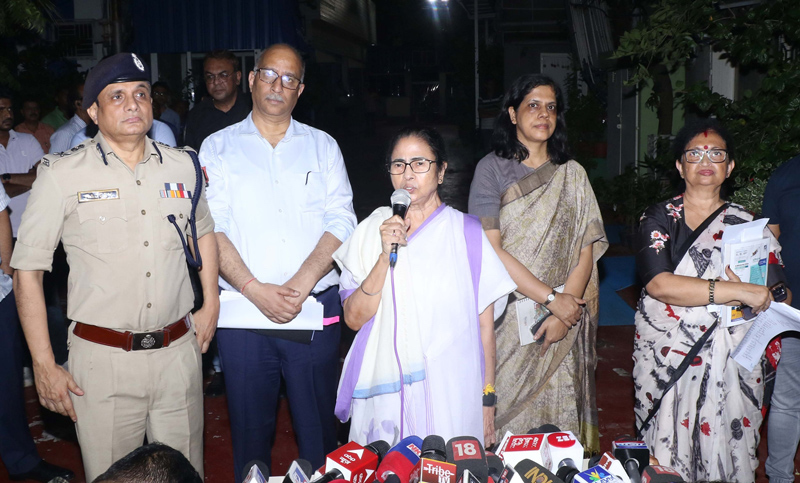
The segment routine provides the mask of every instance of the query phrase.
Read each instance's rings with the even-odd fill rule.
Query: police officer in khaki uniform
[[[201,185],[194,218],[190,223],[197,174],[190,153],[158,144],[145,136],[153,121],[148,68],[134,54],[122,53],[103,60],[88,75],[84,89],[84,105],[99,128],[99,135],[67,153],[43,157],[22,221],[11,265],[16,269],[14,284],[20,317],[33,360],[36,388],[43,406],[71,417],[76,423],[87,481],[93,480],[115,462],[147,440],[162,442],[181,451],[203,475],[203,411],[200,353],[205,351],[214,333],[219,310],[217,249],[212,221]],[[42,285],[42,271],[51,269],[53,252],[61,239],[70,265],[68,304],[70,351],[68,372],[55,363],[49,341]],[[187,259],[203,259],[200,274],[205,302],[202,308],[192,315],[193,293],[187,269]]]

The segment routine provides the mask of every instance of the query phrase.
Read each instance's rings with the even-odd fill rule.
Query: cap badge
[[[145,70],[143,63],[141,61],[136,55],[132,53],[131,55],[136,66],[140,71],[144,72]]]

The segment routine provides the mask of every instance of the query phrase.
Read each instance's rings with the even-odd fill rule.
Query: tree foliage
[[[659,0],[653,7],[649,16],[640,26],[624,33],[614,57],[632,61],[634,70],[633,82],[641,83],[651,79],[651,67],[659,62],[671,70],[690,63],[694,56],[705,46],[723,54],[740,72],[759,77],[762,81],[756,90],[742,93],[739,99],[731,100],[712,92],[705,83],[688,86],[674,85],[676,102],[682,102],[687,113],[717,117],[727,126],[737,143],[737,153],[733,200],[756,212],[760,211],[765,182],[776,166],[800,153],[800,52],[800,3],[795,0],[766,0],[749,7],[730,9],[710,0]]]
[[[33,31],[39,33],[43,32],[47,20],[53,16],[54,10],[53,3],[49,0],[3,0],[0,4],[0,37],[10,37],[26,31]]]

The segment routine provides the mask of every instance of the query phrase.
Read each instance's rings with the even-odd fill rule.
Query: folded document
[[[251,302],[239,292],[224,290],[220,293],[220,311],[218,328],[259,329],[288,330],[323,330],[323,305],[317,301],[313,296],[309,296],[303,304],[302,309],[295,319],[285,324],[278,324],[269,319]]]

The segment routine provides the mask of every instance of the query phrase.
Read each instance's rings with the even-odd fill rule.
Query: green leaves
[[[746,8],[716,10],[711,0],[662,0],[655,3],[650,16],[639,27],[624,34],[613,57],[630,60],[633,70],[632,85],[652,80],[653,65],[661,63],[671,70],[689,63],[701,47],[708,46],[716,52],[724,52],[727,59],[742,72],[761,81],[748,83],[752,88],[733,101],[711,91],[706,83],[685,86],[677,81],[674,86],[676,101],[682,103],[687,113],[717,117],[729,130],[736,144],[735,193],[732,199],[755,212],[760,211],[764,186],[774,168],[800,152],[800,56],[796,54],[800,46],[800,3],[795,0],[771,0]],[[648,106],[658,106],[657,94],[646,101]]]

